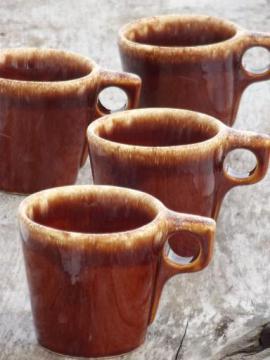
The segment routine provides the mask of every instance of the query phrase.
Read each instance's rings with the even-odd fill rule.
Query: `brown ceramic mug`
[[[242,58],[248,48],[257,47],[263,47],[270,50],[270,34],[248,31],[230,22],[209,16],[189,15],[166,15],[137,20],[123,27],[119,33],[119,46],[123,69],[139,75],[142,80],[141,107],[167,107],[188,109],[205,113],[213,116],[230,126],[234,123],[240,99],[245,88],[253,82],[270,79],[270,72],[269,68],[258,74],[245,70],[242,64]]]
[[[270,149],[270,137],[251,132],[236,130],[226,126],[219,121],[207,115],[186,110],[172,109],[155,109],[133,110],[110,115],[97,120],[88,127],[88,139],[93,178],[94,184],[104,184],[115,185],[132,188],[144,191],[158,198],[169,208],[176,211],[217,218],[221,203],[227,191],[236,186],[256,183],[264,177],[268,169]],[[250,173],[235,175],[234,169],[225,169],[224,162],[226,157],[233,149],[246,149],[251,151],[257,159],[256,167]]]
[[[154,318],[162,288],[167,279],[179,273],[199,271],[208,265],[212,255],[215,227],[215,223],[212,219],[169,211],[162,203],[150,195],[134,190],[108,186],[81,185],[56,188],[43,191],[30,196],[21,203],[19,210],[20,231],[30,292],[33,317],[38,341],[41,345],[57,353],[75,356],[105,356],[121,354],[132,350],[144,342],[148,325]],[[167,239],[175,233],[179,234],[179,246],[188,251],[193,259],[187,264],[179,264],[169,258]],[[192,234],[195,238],[193,243],[181,242],[181,232]]]
[[[92,120],[109,111],[99,102],[98,97],[101,90],[107,87],[116,86],[124,90],[128,97],[128,108],[136,107],[140,89],[140,79],[134,75],[109,71],[100,69],[93,61],[79,55],[59,50],[26,48],[28,49],[13,49],[1,50],[0,57],[0,189],[20,193],[29,193],[48,187],[71,184],[75,182],[80,167],[86,158],[87,150],[85,133],[88,125]]]

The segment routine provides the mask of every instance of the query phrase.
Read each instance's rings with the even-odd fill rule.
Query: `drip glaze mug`
[[[71,184],[75,182],[80,166],[84,163],[87,153],[87,144],[85,134],[88,125],[94,119],[108,111],[98,100],[98,93],[106,87],[116,86],[124,90],[128,97],[128,108],[136,107],[138,100],[140,88],[140,81],[138,77],[130,74],[118,73],[100,69],[93,61],[82,56],[64,51],[49,49],[24,48],[1,50],[0,57],[0,190],[21,193],[31,193],[49,187]]]
[[[179,273],[198,271],[206,267],[212,256],[215,227],[214,220],[197,216],[172,212],[165,208],[161,202],[148,194],[133,190],[107,186],[84,185],[86,186],[68,186],[45,190],[30,196],[21,203],[19,210],[19,222],[34,321],[38,342],[46,348],[65,355],[94,357],[116,355],[130,351],[144,342],[147,328],[154,318],[163,286],[167,279]],[[180,264],[171,260],[169,256],[167,239],[174,233],[179,233],[179,246],[183,249],[188,249],[193,259],[189,264]],[[181,231],[190,233],[195,237],[193,243],[181,242]]]
[[[123,69],[139,75],[142,80],[141,107],[160,107],[183,108],[208,114],[217,118],[229,126],[233,125],[236,116],[241,95],[247,86],[257,81],[270,79],[270,69],[265,69],[260,73],[246,71],[242,64],[242,57],[249,48],[256,47],[263,47],[270,50],[270,34],[248,31],[228,21],[209,16],[195,15],[165,15],[138,20],[126,25],[120,30],[118,43],[122,62]]]
[[[90,125],[87,132],[90,158],[94,183],[122,186],[147,192],[161,200],[167,207],[175,211],[189,213],[211,217],[216,219],[223,199],[228,190],[236,186],[256,183],[263,178],[268,169],[270,149],[270,137],[252,132],[236,130],[228,127],[219,121],[207,115],[186,110],[158,108],[132,110],[106,116],[97,120]],[[235,171],[224,166],[224,161],[228,153],[235,149],[248,149],[255,155],[257,162],[256,166],[250,173],[235,175]]]

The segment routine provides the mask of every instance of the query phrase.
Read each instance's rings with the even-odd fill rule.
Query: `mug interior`
[[[142,20],[132,24],[125,34],[126,38],[131,41],[142,44],[155,46],[176,47],[197,46],[213,44],[225,41],[231,38],[235,35],[236,31],[235,27],[231,24],[216,18],[199,16],[173,16],[163,17],[161,16]]]
[[[0,55],[0,78],[23,81],[48,82],[66,81],[80,78],[90,74],[92,70],[92,66],[88,60],[78,55],[62,51],[52,50],[17,49],[15,50],[11,50],[4,52]]]
[[[53,196],[42,197],[42,201],[34,201],[28,208],[25,215],[32,221],[41,225],[59,230],[74,232],[96,234],[129,231],[145,225],[152,221],[157,215],[157,209],[140,196],[136,197],[129,197],[127,193],[111,191],[85,191],[76,193],[72,190],[70,194],[67,192],[64,193],[60,192]]]
[[[127,119],[124,115],[118,115],[108,118],[95,129],[96,134],[102,138],[114,142],[129,145],[152,147],[167,147],[174,146],[189,145],[203,142],[208,140],[215,136],[219,131],[218,125],[212,121],[208,121],[204,118],[198,117],[192,113],[186,112],[177,115],[173,112],[167,112],[155,114],[155,112],[148,112],[144,114],[140,112],[127,115]]]

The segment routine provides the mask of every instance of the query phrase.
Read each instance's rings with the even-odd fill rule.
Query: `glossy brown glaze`
[[[46,49],[17,49],[1,50],[0,56],[0,189],[20,193],[29,193],[49,187],[70,184],[75,182],[80,166],[85,160],[87,152],[85,137],[86,128],[92,120],[107,112],[100,105],[97,99],[100,91],[106,86],[117,86],[123,89],[127,94],[129,99],[128,108],[136,107],[140,88],[140,79],[134,75],[110,72],[99,68],[93,61],[78,55],[58,50]]]
[[[261,74],[248,73],[242,66],[242,58],[246,50],[255,46],[260,46],[270,49],[270,34],[249,32],[230,22],[209,16],[189,15],[165,15],[135,21],[123,27],[119,33],[119,47],[123,69],[139,75],[142,80],[141,107],[167,107],[188,109],[212,115],[228,125],[233,125],[241,96],[245,88],[253,82],[270,79],[270,69]]]
[[[212,256],[215,227],[215,222],[211,219],[169,211],[156,199],[145,193],[118,187],[85,185],[64,187],[42,191],[25,199],[20,206],[19,213],[20,232],[22,241],[33,315],[38,342],[45,347],[58,353],[76,356],[108,356],[128,352],[143,343],[149,323],[153,320],[163,286],[167,279],[179,273],[197,271],[206,267]],[[166,255],[165,246],[168,238],[174,233],[188,232],[196,236],[197,246],[183,242],[183,248],[188,248],[194,259],[188,264],[182,265],[174,262]]]
[[[220,206],[224,196],[228,190],[235,186],[255,183],[262,179],[267,172],[270,150],[270,136],[231,129],[212,117],[206,115],[185,110],[169,109],[138,109],[104,117],[91,124],[88,128],[88,139],[94,184],[105,184],[122,186],[141,190],[156,196],[168,207],[172,210],[217,218]],[[231,171],[224,170],[224,159],[230,151],[239,148],[251,150],[257,158],[257,166],[251,173],[237,178],[233,176]]]

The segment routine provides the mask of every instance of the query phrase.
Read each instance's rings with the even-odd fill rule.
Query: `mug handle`
[[[242,54],[241,59],[246,51],[251,48],[254,47],[262,47],[266,49],[270,52],[270,35],[269,33],[257,32],[249,32],[245,34],[245,44],[242,50]],[[241,60],[242,74],[242,79],[244,82],[246,87],[247,86],[254,82],[268,80],[270,79],[270,65],[269,63],[267,68],[258,73],[249,71],[244,68]]]
[[[141,79],[137,75],[129,73],[122,72],[118,72],[106,70],[101,70],[99,74],[101,79],[98,91],[98,95],[101,91],[108,87],[114,86],[119,88],[125,92],[127,96],[128,100],[126,104],[121,108],[116,111],[127,110],[132,109],[137,107],[139,103],[140,92],[141,88]],[[100,101],[98,96],[97,96],[96,110],[96,114],[95,118],[106,115],[112,113],[111,110],[106,108]]]
[[[222,170],[223,179],[226,191],[233,187],[241,185],[247,185],[256,183],[263,179],[266,174],[269,165],[270,147],[270,136],[262,134],[258,134],[253,132],[237,130],[232,128],[227,131],[229,131],[224,151],[223,153]],[[254,169],[245,174],[234,174],[234,172],[231,168],[225,169],[224,166],[224,161],[226,157],[229,152],[236,149],[245,149],[250,151],[256,156],[257,163]]]
[[[121,89],[126,93],[127,97],[127,103],[121,108],[116,111],[129,110],[138,107],[139,103],[140,94],[141,88],[141,79],[137,75],[129,73],[121,72],[117,72],[103,69],[99,71],[100,82],[99,83],[95,108],[94,119],[96,119],[102,116],[112,113],[112,111],[104,106],[99,99],[99,95],[101,91],[108,87],[117,87]],[[88,154],[87,147],[87,141],[85,141],[85,145],[83,151],[80,164],[81,168],[83,166],[86,160]]]
[[[200,250],[194,260],[186,264],[182,264],[170,259],[167,254],[168,254],[167,248],[169,247],[167,240],[163,247],[159,265],[155,288],[155,293],[153,297],[150,317],[148,322],[150,323],[154,320],[157,310],[159,301],[163,287],[167,280],[175,275],[182,273],[186,273],[199,271],[205,268],[209,263],[211,259],[213,251],[214,240],[216,224],[214,220],[209,218],[194,215],[177,213],[169,210],[167,218],[166,239],[168,239],[173,235],[185,231],[197,235]]]

